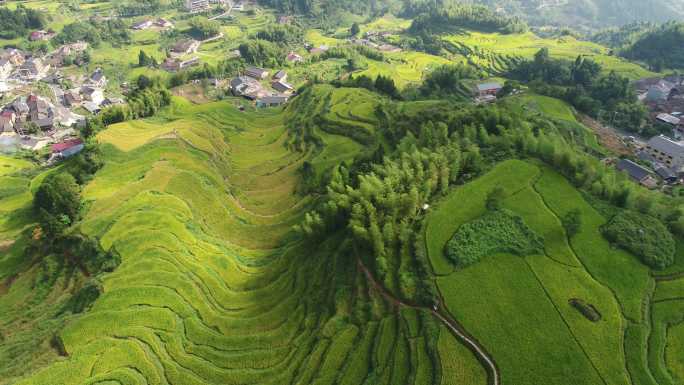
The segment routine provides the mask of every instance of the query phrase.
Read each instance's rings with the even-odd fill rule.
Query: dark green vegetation
[[[471,5],[453,5],[442,7],[432,7],[423,13],[416,16],[409,31],[414,34],[447,33],[457,33],[466,30],[472,30],[486,32],[516,33],[526,32],[527,27],[524,22],[519,20],[497,14],[488,8],[483,6]]]
[[[603,229],[606,238],[612,242],[640,257],[644,263],[654,268],[661,269],[668,267],[674,262],[675,242],[667,228],[657,219],[652,217],[629,211],[623,211],[614,216]]]
[[[484,257],[503,253],[521,256],[532,255],[543,251],[542,239],[531,230],[524,222],[522,218],[506,210],[494,210],[489,212],[474,221],[466,223],[460,227],[446,246],[446,252],[447,258],[460,268],[472,265]]]
[[[684,68],[684,24],[680,22],[671,22],[645,32],[631,44],[627,46],[621,51],[621,55],[632,60],[648,63],[654,71],[661,71],[665,69],[680,69]]]
[[[574,63],[550,58],[548,49],[542,49],[535,56],[534,60],[523,62],[513,69],[509,75],[519,80],[530,82],[533,89],[540,93],[566,100],[579,110],[597,118],[601,114],[612,114],[619,117],[615,124],[633,131],[643,131],[647,121],[647,111],[643,105],[637,101],[636,95],[630,84],[629,80],[612,72],[606,75],[601,73],[601,66],[589,58],[578,56]]]
[[[11,39],[19,37],[24,37],[33,30],[45,28],[46,23],[46,19],[42,12],[20,6],[16,9],[12,10],[5,8],[0,8],[0,37],[7,39]]]
[[[322,385],[485,384],[497,378],[503,385],[675,385],[682,376],[683,315],[684,233],[684,198],[643,189],[600,159],[611,155],[578,120],[570,104],[534,91],[563,98],[591,114],[592,102],[614,114],[622,104],[635,105],[625,79],[607,69],[620,68],[636,78],[636,66],[605,54],[605,48],[566,36],[544,40],[530,33],[504,33],[517,22],[477,7],[401,2],[279,1],[285,14],[304,12],[277,27],[272,9],[251,9],[213,22],[181,11],[179,2],[127,2],[102,10],[103,3],[71,4],[71,10],[97,8],[101,14],[128,13],[172,19],[176,29],[131,31],[134,46],[115,47],[116,39],[105,38],[92,52],[93,65],[112,55],[109,70],[118,63],[131,85],[126,107],[108,108],[82,130],[87,151],[51,169],[0,156],[0,384],[318,384]],[[286,68],[299,90],[286,107],[257,109],[216,86],[210,102],[171,97],[188,89],[210,88],[206,79],[240,74],[247,63]],[[157,78],[166,50],[179,38],[211,36],[220,30],[225,38],[203,44],[197,55],[208,64]],[[497,104],[471,104],[473,85],[518,67],[526,86],[510,81]],[[383,39],[405,50],[379,50],[347,42],[353,20],[358,37],[372,30],[394,30]],[[363,18],[391,7],[418,17],[411,31],[409,20],[386,16],[365,24]],[[303,41],[331,47],[319,55],[304,52]],[[292,49],[305,57],[298,65],[283,62]],[[342,25],[330,31],[304,29],[309,22],[321,26]],[[673,263],[660,270],[648,265],[665,261],[668,249]],[[613,226],[621,248],[603,236]],[[618,227],[634,211],[642,219]],[[644,236],[636,246],[626,230]],[[579,47],[592,55],[575,61]],[[407,48],[434,49],[439,57]],[[244,58],[227,57],[238,46]],[[535,61],[524,62],[545,46]],[[79,36],[80,26],[65,31]]]
[[[117,19],[99,20],[80,21],[64,26],[63,30],[54,37],[54,41],[59,44],[72,43],[80,41],[84,41],[89,43],[96,47],[103,42],[108,42],[114,44],[119,45],[131,42],[131,36],[127,25],[124,21]]]

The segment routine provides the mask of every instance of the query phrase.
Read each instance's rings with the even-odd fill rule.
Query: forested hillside
[[[632,44],[626,47],[622,54],[626,58],[648,63],[654,70],[660,71],[666,68],[677,69],[684,68],[684,23],[678,23],[672,22],[661,26],[643,34]]]
[[[525,19],[529,23],[535,25],[554,25],[577,27],[602,28],[627,24],[636,21],[648,21],[661,22],[684,18],[684,3],[680,1],[660,0],[645,1],[637,0],[584,0],[580,1],[558,0],[468,0],[464,1],[448,0],[377,0],[373,1],[351,0],[261,0],[262,4],[273,7],[285,12],[299,13],[330,19],[341,12],[347,12],[359,15],[378,15],[386,12],[401,13],[407,16],[411,16],[424,12],[430,8],[439,8],[451,6],[455,4],[470,3],[487,6],[503,14],[518,16]]]

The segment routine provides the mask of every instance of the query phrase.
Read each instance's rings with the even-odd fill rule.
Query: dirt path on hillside
[[[631,155],[632,153],[629,147],[625,145],[622,139],[613,128],[602,125],[601,123],[590,117],[582,114],[578,114],[578,118],[582,124],[592,129],[597,136],[600,144],[618,155]]]
[[[500,372],[495,362],[492,357],[481,344],[477,341],[465,330],[463,326],[442,309],[446,309],[443,299],[441,297],[439,306],[435,309],[406,302],[395,297],[384,288],[380,283],[376,281],[372,274],[359,258],[357,261],[358,267],[366,276],[369,282],[371,282],[376,291],[382,295],[388,301],[399,308],[403,307],[427,311],[437,318],[449,329],[451,333],[467,347],[485,367],[488,375],[488,383],[491,385],[500,385]]]

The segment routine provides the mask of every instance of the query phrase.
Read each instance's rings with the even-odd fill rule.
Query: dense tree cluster
[[[215,65],[212,65],[208,63],[175,73],[169,78],[168,83],[171,88],[185,84],[190,80],[213,79],[211,78],[222,79],[236,75],[244,70],[245,65],[244,61],[235,59],[231,59],[221,61]]]
[[[430,98],[439,99],[451,97],[469,97],[472,91],[469,86],[465,85],[464,81],[467,80],[477,79],[477,73],[472,67],[461,64],[455,65],[447,65],[441,66],[430,72],[426,76],[422,84],[418,89],[419,96],[423,98]]]
[[[653,268],[660,269],[666,268],[674,262],[675,246],[675,242],[672,236],[665,226],[656,218],[638,213],[625,210],[614,216],[603,228],[603,232],[607,239],[616,244],[626,249],[643,260],[645,264]]]
[[[408,299],[430,302],[424,295],[429,292],[422,282],[428,272],[425,257],[419,250],[418,236],[420,223],[418,219],[422,215],[425,205],[433,196],[446,192],[450,183],[457,178],[460,170],[460,153],[456,147],[441,147],[434,150],[403,152],[394,159],[385,158],[383,162],[373,166],[371,171],[354,177],[346,168],[341,167],[335,171],[327,188],[327,200],[318,212],[309,213],[298,229],[305,234],[311,236],[341,229],[348,229],[360,254],[385,285]]]
[[[462,225],[447,244],[446,249],[446,257],[461,269],[477,263],[480,259],[500,253],[512,254],[519,256],[525,256],[544,253],[543,239],[527,226],[521,217],[505,209],[497,208],[488,212],[481,217],[471,222]]]
[[[159,78],[150,78],[142,74],[137,80],[137,84],[136,89],[129,93],[126,98],[127,104],[109,107],[101,112],[98,117],[98,122],[103,126],[134,119],[153,116],[162,108],[169,105],[172,97],[171,93],[161,81]]]
[[[392,78],[388,76],[378,75],[375,80],[365,75],[358,76],[350,76],[350,78],[344,81],[335,81],[331,84],[338,86],[358,88],[362,88],[388,96],[394,99],[401,99],[401,95]]]
[[[301,27],[294,25],[290,25],[274,24],[276,25],[271,25],[257,32],[255,36],[258,39],[266,40],[274,43],[285,44],[296,44],[302,42],[304,39],[304,31]]]
[[[221,30],[221,25],[219,22],[210,20],[205,17],[197,16],[189,20],[189,29],[188,33],[193,37],[197,39],[202,40],[215,36],[219,34]]]
[[[37,10],[27,8],[20,4],[14,11],[6,7],[0,8],[0,37],[4,39],[11,39],[26,36],[31,30],[42,29],[46,26],[46,19],[44,14]]]
[[[72,224],[78,219],[81,205],[80,188],[73,176],[66,172],[62,172],[51,174],[45,178],[35,193],[33,204],[35,210],[38,216],[43,234],[49,239],[53,239],[59,236]]]
[[[437,6],[433,7],[428,11],[417,16],[413,21],[409,31],[415,34],[426,33],[445,33],[454,32],[462,30],[471,30],[487,32],[498,32],[508,34],[526,32],[527,26],[521,19],[499,15],[487,7],[478,5],[461,4],[446,6]]]
[[[282,64],[284,60],[285,54],[284,48],[280,45],[266,40],[253,39],[239,45],[239,50],[242,58],[248,63],[260,66],[271,67],[276,67]]]
[[[670,22],[642,35],[631,45],[620,53],[628,59],[642,61],[648,63],[654,71],[661,71],[665,69],[680,69],[684,68],[684,23],[678,22]]]
[[[646,129],[648,113],[644,106],[637,101],[637,97],[628,79],[613,72],[606,75],[602,73],[602,67],[592,59],[580,56],[573,62],[550,58],[548,48],[539,51],[532,60],[522,62],[512,69],[509,75],[514,78],[522,81],[529,82],[531,87],[537,92],[565,100],[571,104],[580,111],[597,118],[611,117],[611,123],[625,129],[637,132]]]
[[[116,5],[116,11],[119,16],[124,17],[131,17],[152,14],[171,5],[171,0],[137,0],[135,1],[123,1]]]
[[[108,42],[114,44],[120,44],[129,43],[132,39],[127,25],[120,19],[112,19],[101,21],[79,21],[66,25],[61,32],[57,34],[53,40],[58,44],[65,44],[80,41],[85,41],[96,47],[103,42]]]

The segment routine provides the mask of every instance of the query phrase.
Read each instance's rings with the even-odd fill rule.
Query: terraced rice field
[[[117,125],[99,135],[108,163],[82,192],[90,207],[81,229],[99,240],[104,248],[119,251],[123,261],[117,271],[103,277],[104,293],[89,312],[70,321],[59,335],[68,354],[16,384],[398,384],[454,383],[453,378],[469,378],[483,384],[486,376],[471,352],[464,348],[425,311],[399,308],[377,295],[339,246],[341,239],[330,239],[312,247],[291,236],[290,228],[312,204],[311,198],[295,195],[299,164],[312,155],[314,163],[324,155],[292,152],[284,145],[287,135],[283,124],[284,114],[278,110],[242,112],[224,102],[198,106],[178,102],[165,118]],[[355,143],[344,156],[352,157],[362,147]],[[326,142],[350,140],[326,133]]]
[[[666,325],[658,316],[658,303],[653,306],[654,332],[650,333],[650,319],[643,312],[650,308],[648,296],[654,284],[647,269],[628,253],[612,248],[600,235],[599,228],[605,221],[564,178],[545,166],[519,161],[505,161],[477,180],[457,189],[442,201],[429,216],[426,234],[428,253],[438,277],[437,282],[446,305],[451,312],[491,353],[500,368],[502,384],[567,384],[570,379],[573,384],[631,384],[631,377],[656,375],[659,363],[665,368],[665,344],[657,325]],[[483,214],[485,197],[497,184],[506,190],[505,207],[521,216],[533,230],[544,238],[544,254],[521,257],[506,255],[494,255],[470,267],[455,271],[444,255],[443,248],[457,228]],[[582,212],[583,224],[579,233],[569,240],[558,219],[575,207]],[[590,322],[567,302],[574,298],[581,299],[593,305],[602,314],[599,322]],[[678,282],[661,292],[661,296],[671,293],[681,293]],[[636,328],[651,340],[635,337]],[[676,311],[662,317],[684,316]],[[670,360],[666,365],[675,368],[678,362]],[[671,346],[676,348],[678,341],[675,333]]]
[[[462,34],[452,35],[445,37],[446,41],[473,51],[480,60],[477,64],[485,68],[490,68],[496,72],[506,68],[502,59],[518,57],[528,59],[532,58],[536,52],[543,48],[548,48],[552,57],[574,61],[578,55],[590,57],[602,65],[608,71],[614,71],[631,79],[637,79],[651,76],[655,74],[638,65],[610,54],[608,49],[597,44],[585,41],[581,41],[569,36],[553,39],[548,39],[539,37],[530,32],[522,34],[508,34],[468,32]]]

